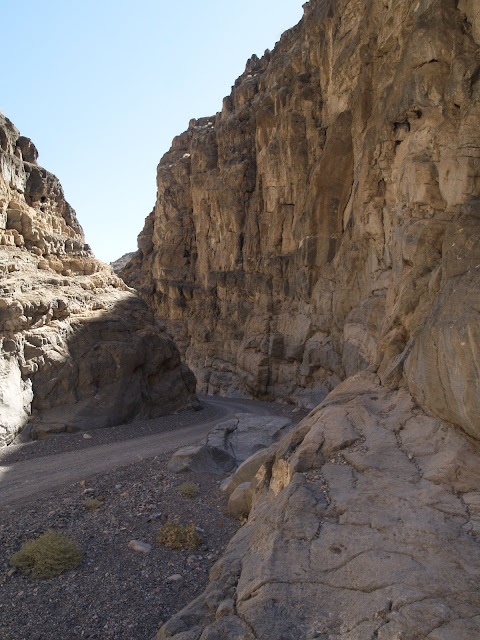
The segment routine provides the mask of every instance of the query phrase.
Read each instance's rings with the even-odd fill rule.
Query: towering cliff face
[[[203,594],[161,628],[156,640],[299,640],[469,640],[480,635],[478,577],[480,570],[480,442],[479,288],[480,282],[480,11],[475,0],[311,0],[299,25],[283,35],[273,52],[251,59],[217,116],[192,121],[158,165],[158,200],[139,237],[139,251],[123,273],[169,327],[205,390],[222,393],[241,393],[313,404],[330,395],[288,436],[262,457],[249,460],[239,479],[234,477],[232,503],[250,509],[249,518],[211,572],[211,583]]]
[[[0,117],[0,445],[10,442],[29,420],[37,436],[44,429],[56,431],[105,426],[163,414],[195,403],[195,380],[190,371],[183,365],[173,341],[155,321],[143,302],[116,277],[111,269],[93,257],[73,210],[65,199],[58,179],[37,164],[37,152],[32,142],[21,135],[8,119]]]
[[[139,237],[139,251],[123,274],[169,327],[204,390],[219,393],[244,393],[267,398],[278,398],[314,406],[341,381],[366,367],[378,373],[381,382],[395,389],[404,379],[422,407],[480,436],[479,339],[478,311],[472,303],[480,294],[480,183],[479,30],[477,4],[465,0],[337,1],[313,0],[305,5],[305,17],[260,59],[252,57],[216,116],[192,121],[158,165],[158,200]]]

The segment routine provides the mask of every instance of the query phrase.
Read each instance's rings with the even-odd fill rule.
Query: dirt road
[[[236,399],[205,397],[201,401],[209,410],[207,420],[203,411],[190,414],[187,425],[165,428],[159,433],[90,447],[85,449],[56,453],[17,462],[9,463],[7,455],[0,464],[0,508],[9,504],[27,502],[48,491],[86,478],[97,473],[103,473],[134,462],[154,457],[158,454],[197,442],[217,424],[240,412],[268,415],[275,413],[274,404],[270,409],[267,403]],[[168,420],[168,424],[172,424],[172,416],[149,421],[161,425],[162,420]],[[22,446],[37,447],[37,442]]]

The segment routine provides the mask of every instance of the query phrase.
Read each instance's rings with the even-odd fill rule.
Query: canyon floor
[[[70,640],[77,638],[128,640],[147,640],[154,636],[159,626],[200,593],[206,586],[210,569],[240,524],[226,512],[226,499],[218,489],[222,476],[210,474],[171,474],[166,467],[173,449],[198,440],[215,425],[239,411],[267,415],[287,415],[297,422],[305,415],[291,406],[220,398],[203,399],[204,409],[129,425],[89,432],[86,440],[82,433],[53,437],[46,440],[15,445],[2,450],[0,472],[2,479],[0,530],[0,637],[5,640]],[[85,552],[82,566],[57,578],[37,580],[10,571],[9,559],[26,539],[36,537],[48,528],[71,532]],[[197,526],[205,544],[197,551],[167,549],[155,542],[158,528],[169,519]],[[199,489],[196,498],[181,497],[177,487],[185,481],[195,482]],[[133,551],[127,544],[134,539],[152,544],[152,551],[146,554]],[[102,506],[95,510],[86,509],[83,502],[90,497],[102,497]],[[30,475],[21,482],[17,479],[27,463]],[[177,582],[167,578],[181,575]]]

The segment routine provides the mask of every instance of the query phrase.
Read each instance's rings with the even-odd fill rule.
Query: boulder
[[[173,454],[168,463],[168,470],[175,473],[190,471],[198,473],[212,473],[221,474],[231,472],[235,467],[236,463],[234,458],[228,453],[221,449],[209,447],[201,444],[184,447]]]
[[[479,311],[480,291],[480,251],[477,259],[479,263],[478,268],[469,269],[466,273],[449,279],[438,295],[431,312],[424,326],[416,337],[413,347],[406,361],[405,371],[410,390],[421,405],[435,415],[447,421],[459,425],[470,435],[480,440],[480,332]]]
[[[271,444],[271,446],[258,451],[244,461],[238,468],[233,475],[225,479],[221,484],[221,488],[227,495],[231,495],[235,490],[236,488],[245,483],[250,483],[253,479],[258,471],[268,460],[275,453],[275,446]]]
[[[231,494],[228,503],[228,512],[234,517],[241,520],[246,519],[251,510],[252,502],[252,491],[250,482],[244,482],[236,487]]]
[[[367,368],[378,372],[384,384],[395,389],[404,383],[404,365],[413,347],[406,373],[408,386],[424,408],[477,434],[478,372],[476,321],[471,302],[479,292],[473,280],[480,264],[479,108],[477,69],[479,18],[477,0],[408,0],[394,5],[373,0],[345,0],[335,3],[311,0],[299,25],[285,34],[273,51],[247,64],[218,113],[212,118],[193,120],[160,161],[157,173],[157,200],[139,237],[139,250],[122,272],[176,339],[203,392],[289,401],[314,409],[343,379]],[[435,365],[437,337],[440,342],[438,372]],[[452,343],[448,344],[450,324],[453,328]]]
[[[277,440],[292,427],[290,419],[277,416],[258,416],[251,414],[241,413],[215,427],[200,444],[181,448],[173,454],[168,463],[168,469],[176,473],[185,471],[206,472],[221,474],[231,472],[240,464],[255,453],[261,451]]]

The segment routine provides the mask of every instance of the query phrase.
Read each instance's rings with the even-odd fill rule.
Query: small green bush
[[[203,544],[203,539],[197,532],[193,523],[189,526],[182,525],[174,522],[169,521],[158,530],[157,542],[171,548],[178,549],[187,549],[194,551]]]
[[[181,496],[193,498],[198,495],[198,485],[190,482],[186,482],[178,486],[178,492]]]
[[[57,576],[80,565],[83,557],[83,552],[76,542],[63,533],[51,530],[47,530],[44,534],[36,539],[28,540],[23,544],[18,552],[11,557],[10,564],[27,574],[31,574],[36,578],[49,578]]]
[[[103,504],[103,498],[99,497],[95,498],[87,498],[83,503],[84,508],[85,508],[89,510],[95,510],[100,508]]]

